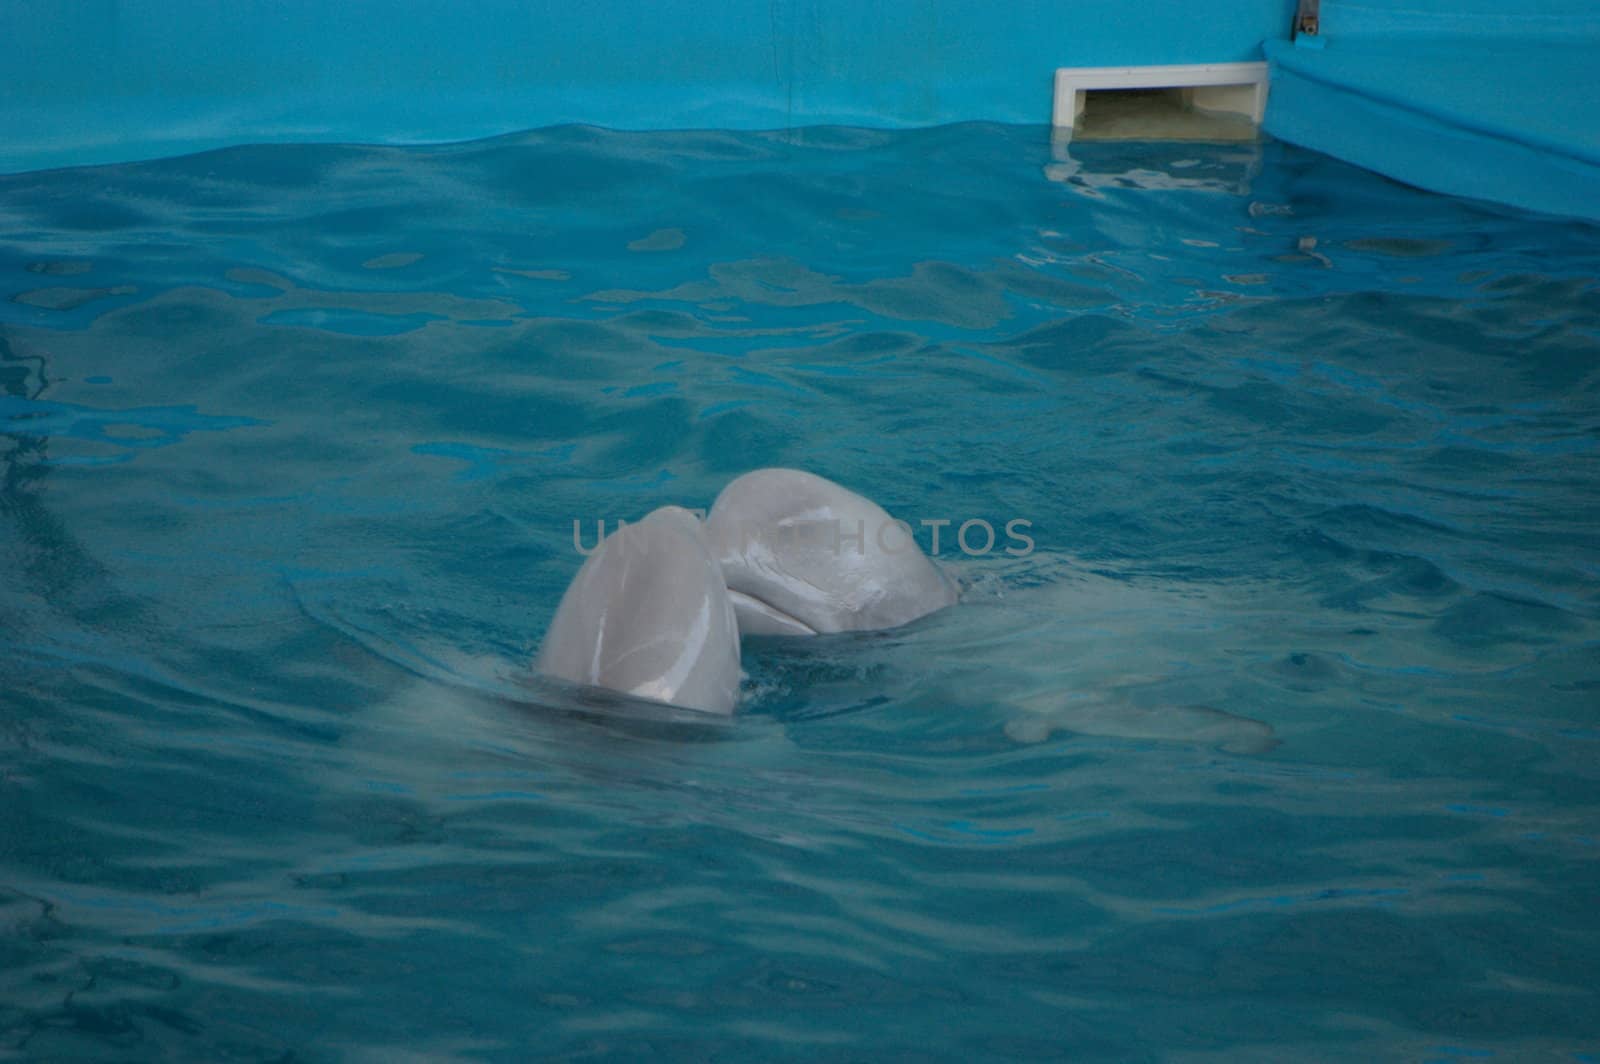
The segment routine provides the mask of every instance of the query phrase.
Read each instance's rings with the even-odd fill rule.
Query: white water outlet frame
[[[1119,89],[1181,89],[1185,108],[1242,115],[1259,127],[1264,115],[1268,90],[1268,64],[1264,62],[1235,62],[1230,63],[1142,66],[1058,68],[1055,73],[1052,124],[1056,130],[1069,130],[1075,127],[1085,108],[1088,94],[1098,90]]]

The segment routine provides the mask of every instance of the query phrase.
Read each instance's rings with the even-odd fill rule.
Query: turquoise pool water
[[[1600,1060],[1600,971],[1600,230],[1420,193],[1289,147],[1081,145],[1053,160],[1043,129],[972,125],[914,132],[624,134],[573,128],[440,148],[268,147],[0,179],[0,1058],[46,1060],[507,1060],[655,1055],[694,1060]],[[861,490],[911,522],[950,520],[939,556],[969,587],[961,605],[892,634],[747,645],[745,706],[729,725],[660,717],[527,683],[521,673],[595,526],[670,503],[704,506],[739,471],[799,465]],[[1030,521],[1030,554],[952,550],[955,525]]]

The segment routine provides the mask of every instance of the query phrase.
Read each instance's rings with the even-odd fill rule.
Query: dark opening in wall
[[[1207,86],[1199,87],[1089,89],[1081,91],[1081,109],[1073,128],[1073,139],[1094,140],[1180,140],[1233,141],[1254,139],[1257,135],[1256,124],[1244,110],[1243,94],[1254,92],[1254,86]]]

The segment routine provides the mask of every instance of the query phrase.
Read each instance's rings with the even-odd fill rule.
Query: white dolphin
[[[563,598],[541,648],[536,669],[547,676],[691,709],[731,715],[740,693],[740,635],[809,635],[896,627],[956,602],[956,587],[876,503],[823,478],[793,469],[763,469],[738,477],[720,493],[704,524],[680,507],[664,507],[610,535],[582,566]],[[986,663],[979,672],[942,673],[932,681],[940,689],[993,689],[995,669],[1009,678],[1000,700],[1014,712],[1004,729],[1015,742],[1034,743],[1062,730],[1083,734],[1198,742],[1238,753],[1264,754],[1278,744],[1270,725],[1204,706],[1137,698],[1126,676],[1093,667],[1104,656],[1107,633],[1117,631],[1131,610],[1138,624],[1112,642],[1144,661],[1174,637],[1150,618],[1178,618],[1180,632],[1193,626],[1193,603],[1183,596],[1156,596],[1066,567],[1050,592],[1000,604],[979,601],[968,623],[916,643],[917,660],[904,677],[921,676],[929,649],[945,659],[963,660],[982,647]],[[1075,696],[1062,693],[1056,672],[1062,662],[1072,662],[1079,682]],[[1041,676],[1038,655],[1042,632],[1054,664]]]
[[[803,635],[893,628],[954,603],[959,595],[953,583],[915,544],[906,525],[899,525],[876,503],[820,476],[793,469],[769,468],[746,473],[728,484],[718,496],[705,522],[709,539],[720,564],[743,634]]]
[[[682,507],[665,507],[607,537],[581,568],[564,595],[537,657],[536,670],[549,677],[694,709],[731,714],[738,697],[741,635],[798,635],[892,628],[955,602],[956,587],[879,505],[824,478],[793,469],[763,469],[740,476],[722,490],[704,524]]]
[[[738,626],[721,570],[710,549],[703,524],[688,510],[670,505],[653,511],[642,522],[618,528],[584,563],[563,596],[540,649],[535,669],[548,677],[712,713],[731,714],[737,701],[741,674]]]

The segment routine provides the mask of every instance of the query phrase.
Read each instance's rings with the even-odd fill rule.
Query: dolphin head
[[[715,713],[731,713],[737,701],[740,676],[739,631],[722,572],[710,549],[704,527],[690,511],[672,505],[655,510],[639,523],[618,528],[584,563],[564,594],[541,647],[535,668],[544,675],[576,684],[602,687],[647,699]]]
[[[729,483],[718,496],[705,522],[709,543],[719,563],[743,633],[804,635],[895,627],[956,602],[957,590],[947,576],[920,551],[906,525],[896,523],[878,504],[827,479],[800,470],[772,468],[750,472]]]

